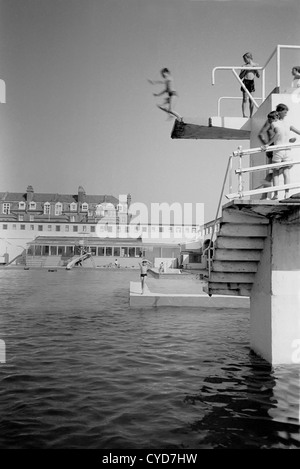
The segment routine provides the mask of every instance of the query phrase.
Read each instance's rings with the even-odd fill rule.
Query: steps
[[[220,227],[214,246],[214,254],[212,260],[210,276],[208,280],[208,284],[205,290],[208,294],[243,296],[249,296],[264,246],[264,241],[268,234],[268,229],[269,221],[266,217],[232,207],[224,207]]]
[[[63,260],[62,262],[61,256],[28,256],[27,254],[26,259],[26,267],[33,268],[48,268],[59,267],[63,265]]]

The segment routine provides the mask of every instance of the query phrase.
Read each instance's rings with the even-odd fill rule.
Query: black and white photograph
[[[300,450],[300,0],[0,0],[0,450],[97,450],[97,465],[204,464],[201,450]]]

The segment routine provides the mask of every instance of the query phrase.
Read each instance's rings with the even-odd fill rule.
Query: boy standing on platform
[[[151,262],[144,258],[140,264],[139,262],[140,267],[141,275],[140,273],[141,281],[142,294],[144,294],[145,280],[147,276],[147,273],[148,269],[152,264]]]
[[[242,81],[247,90],[252,94],[255,90],[255,85],[254,80],[255,76],[259,78],[260,74],[258,70],[241,70],[239,77]],[[252,100],[251,100],[243,87],[240,88],[243,94],[242,111],[243,117],[246,117],[245,112],[245,106],[249,98],[249,105],[250,117],[252,117],[253,111],[253,104]],[[259,65],[253,62],[252,52],[248,52],[243,55],[244,62],[243,67],[256,67]]]

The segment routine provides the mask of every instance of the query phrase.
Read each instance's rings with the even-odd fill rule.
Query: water
[[[2,269],[0,273],[0,338],[6,343],[6,363],[0,363],[0,448],[47,448],[142,449],[262,448],[300,448],[299,425],[299,367],[272,367],[251,353],[249,346],[249,311],[241,310],[182,308],[133,309],[129,307],[129,281],[139,279],[138,271],[99,270],[75,269],[68,271],[26,270]]]

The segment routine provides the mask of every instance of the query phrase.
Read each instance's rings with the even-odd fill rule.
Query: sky
[[[145,203],[149,208],[152,203],[204,204],[205,221],[214,220],[228,157],[240,144],[248,148],[248,142],[231,141],[170,139],[174,122],[155,106],[163,100],[152,95],[162,87],[150,85],[147,79],[160,79],[159,71],[165,66],[171,70],[179,96],[176,110],[183,116],[208,118],[217,115],[217,102],[220,95],[241,96],[239,86],[231,72],[217,71],[216,84],[212,85],[212,69],[217,66],[242,65],[242,54],[251,50],[255,61],[263,66],[278,44],[300,44],[300,6],[298,0],[25,0],[0,0],[0,78],[6,82],[6,104],[0,104],[0,191],[22,192],[31,184],[36,192],[67,193],[77,194],[78,186],[83,186],[87,194],[131,194],[133,202]],[[300,63],[300,51],[285,53],[281,81],[289,87],[291,80],[291,66]],[[240,103],[224,104],[222,115],[241,116]],[[266,86],[271,89],[275,82],[271,64]],[[261,84],[257,83],[257,97]]]

